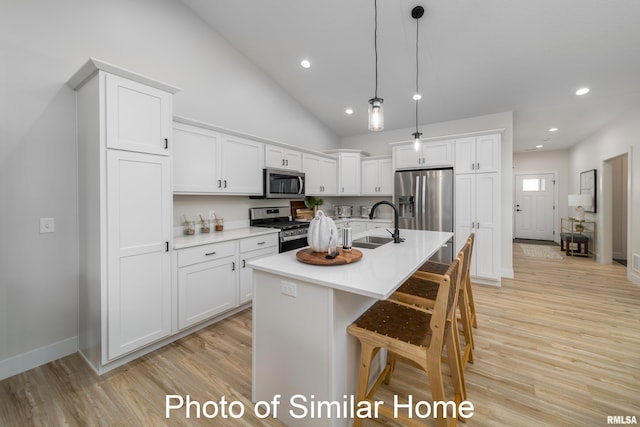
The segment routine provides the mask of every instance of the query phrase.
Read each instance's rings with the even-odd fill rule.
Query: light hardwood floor
[[[475,405],[475,415],[463,425],[470,426],[605,426],[609,415],[631,415],[640,420],[640,288],[625,280],[625,268],[618,265],[603,266],[584,258],[553,260],[524,256],[516,243],[514,249],[515,280],[503,279],[501,288],[474,286],[479,328],[474,330],[476,342],[475,362],[466,369],[467,398]],[[252,416],[251,389],[251,311],[247,310],[234,317],[176,342],[138,360],[100,377],[94,375],[78,354],[70,356],[0,382],[0,426],[108,426],[166,425],[281,426],[277,420],[260,420]],[[190,395],[195,401],[217,400],[222,396],[245,403],[247,411],[241,420],[186,420],[183,412],[174,412],[168,421],[165,417],[165,394]],[[381,394],[412,394],[415,400],[430,400],[424,374],[405,366],[399,366],[390,384]],[[364,423],[369,426],[396,425],[387,419]]]

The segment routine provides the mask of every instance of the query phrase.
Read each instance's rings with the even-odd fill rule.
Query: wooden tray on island
[[[338,248],[339,255],[332,259],[326,259],[327,252],[313,252],[310,247],[297,251],[296,256],[297,260],[308,264],[324,266],[343,265],[359,261],[363,255],[361,251],[357,249],[351,249],[349,252]]]

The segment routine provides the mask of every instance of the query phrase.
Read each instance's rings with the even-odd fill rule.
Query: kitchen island
[[[271,409],[277,408],[276,417],[290,426],[346,426],[351,424],[352,397],[356,391],[359,351],[357,340],[347,334],[346,328],[376,300],[388,298],[399,286],[452,237],[452,233],[415,230],[401,230],[401,237],[406,240],[398,245],[391,242],[374,249],[357,248],[363,252],[363,258],[355,263],[336,266],[318,266],[301,263],[295,258],[296,250],[264,258],[248,263],[254,272],[253,335],[253,370],[252,399],[254,403],[280,401],[278,405],[271,403]],[[385,229],[373,229],[358,236],[367,235],[389,237]],[[332,408],[318,402],[332,402]]]

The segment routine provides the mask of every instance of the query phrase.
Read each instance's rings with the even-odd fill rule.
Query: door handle
[[[516,213],[517,212],[523,211],[520,209],[516,209]]]

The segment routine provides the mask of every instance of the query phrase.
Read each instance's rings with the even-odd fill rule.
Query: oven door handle
[[[307,238],[307,234],[299,234],[301,235],[286,236],[280,237],[280,242],[286,242],[294,240],[306,239]]]

